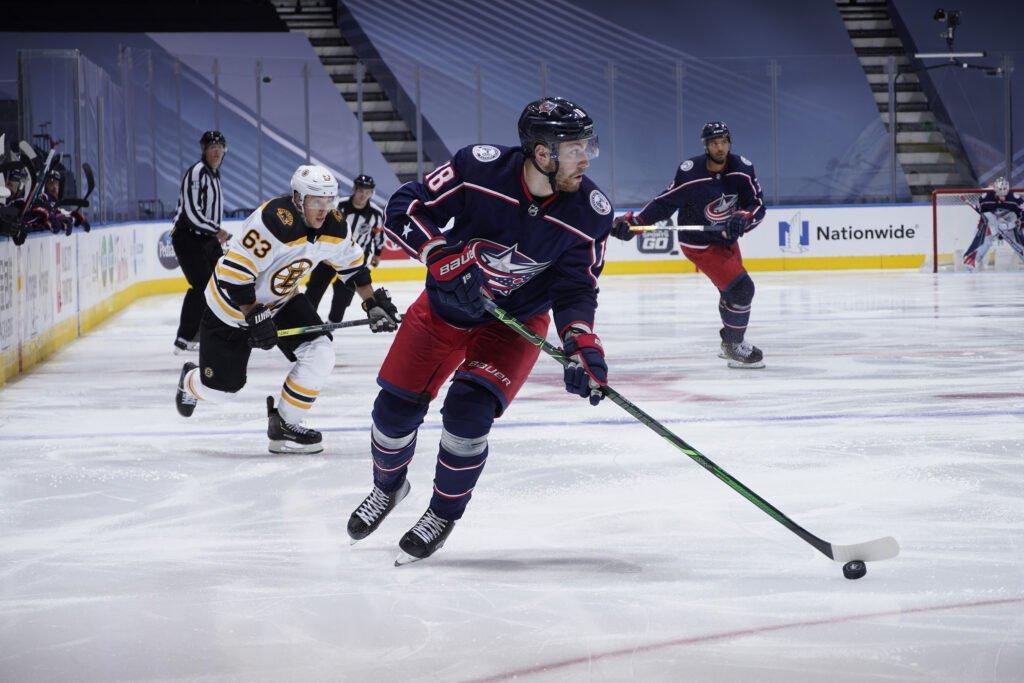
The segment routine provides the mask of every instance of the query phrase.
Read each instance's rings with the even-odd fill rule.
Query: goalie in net
[[[1022,234],[1021,219],[1024,212],[1024,199],[1012,193],[1008,179],[999,176],[993,184],[992,189],[982,195],[968,195],[963,198],[979,215],[978,225],[974,238],[964,253],[963,264],[967,270],[973,272],[981,266],[988,252],[996,241],[1004,241],[1024,262],[1024,234]]]

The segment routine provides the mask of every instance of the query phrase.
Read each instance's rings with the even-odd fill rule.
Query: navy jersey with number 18
[[[593,330],[598,288],[596,283],[604,265],[605,249],[613,212],[610,201],[586,175],[575,193],[556,193],[546,198],[533,198],[527,187],[524,174],[525,155],[517,148],[477,144],[461,149],[452,159],[427,175],[422,183],[409,182],[398,189],[387,204],[385,226],[389,237],[412,257],[421,260],[429,249],[442,243],[472,249],[498,305],[522,321],[551,308],[560,336],[569,325],[582,323]],[[470,328],[490,321],[489,313],[476,319],[440,302],[433,277],[428,272],[426,287],[433,309],[446,321],[458,327]],[[455,224],[448,230],[442,230],[452,218]],[[410,220],[397,220],[405,214]]]

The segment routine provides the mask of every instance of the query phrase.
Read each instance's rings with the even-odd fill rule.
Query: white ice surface
[[[778,681],[1022,681],[1024,670],[1024,277],[1014,274],[863,273],[755,273],[758,288],[749,338],[766,351],[765,371],[730,370],[717,357],[717,295],[701,276],[604,278],[598,320],[615,388],[814,534],[836,543],[852,543],[892,534],[903,547],[897,559],[869,564],[867,576],[857,581],[608,401],[596,408],[563,392],[558,364],[543,356],[520,396],[491,433],[491,455],[467,514],[442,551],[428,561],[394,569],[397,539],[424,511],[431,489],[441,401],[430,410],[411,471],[412,493],[374,536],[350,548],[344,528],[348,515],[369,489],[368,423],[376,371],[391,339],[359,327],[337,333],[338,366],[309,419],[325,432],[326,452],[317,456],[270,456],[266,451],[264,395],[277,392],[288,364],[278,352],[255,352],[248,385],[230,406],[201,406],[189,421],[176,416],[172,395],[182,359],[170,353],[180,297],[146,298],[0,391],[0,681],[68,680],[421,681],[509,680]],[[391,287],[401,308],[411,302],[420,286],[410,283]]]

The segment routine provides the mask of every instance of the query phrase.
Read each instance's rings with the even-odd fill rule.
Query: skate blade
[[[740,369],[762,369],[766,366],[762,360],[754,363],[745,363],[738,361],[730,360],[727,364],[729,368]]]
[[[315,454],[323,452],[323,444],[298,445],[285,441],[271,441],[268,449],[271,454]]]
[[[192,355],[198,355],[200,349],[181,349],[177,347],[174,347],[173,355],[177,356]]]
[[[401,551],[398,557],[395,559],[394,566],[399,567],[418,562],[428,558],[417,558],[403,551]]]

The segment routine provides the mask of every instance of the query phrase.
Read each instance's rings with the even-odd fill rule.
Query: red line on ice
[[[1024,603],[1024,597],[1018,597],[904,609],[787,623],[683,638],[620,649],[504,672],[481,678],[470,679],[467,683],[487,683],[510,680],[518,677],[547,673],[581,664],[627,656],[674,647],[722,640],[810,626],[827,625],[882,617],[999,605]]]

